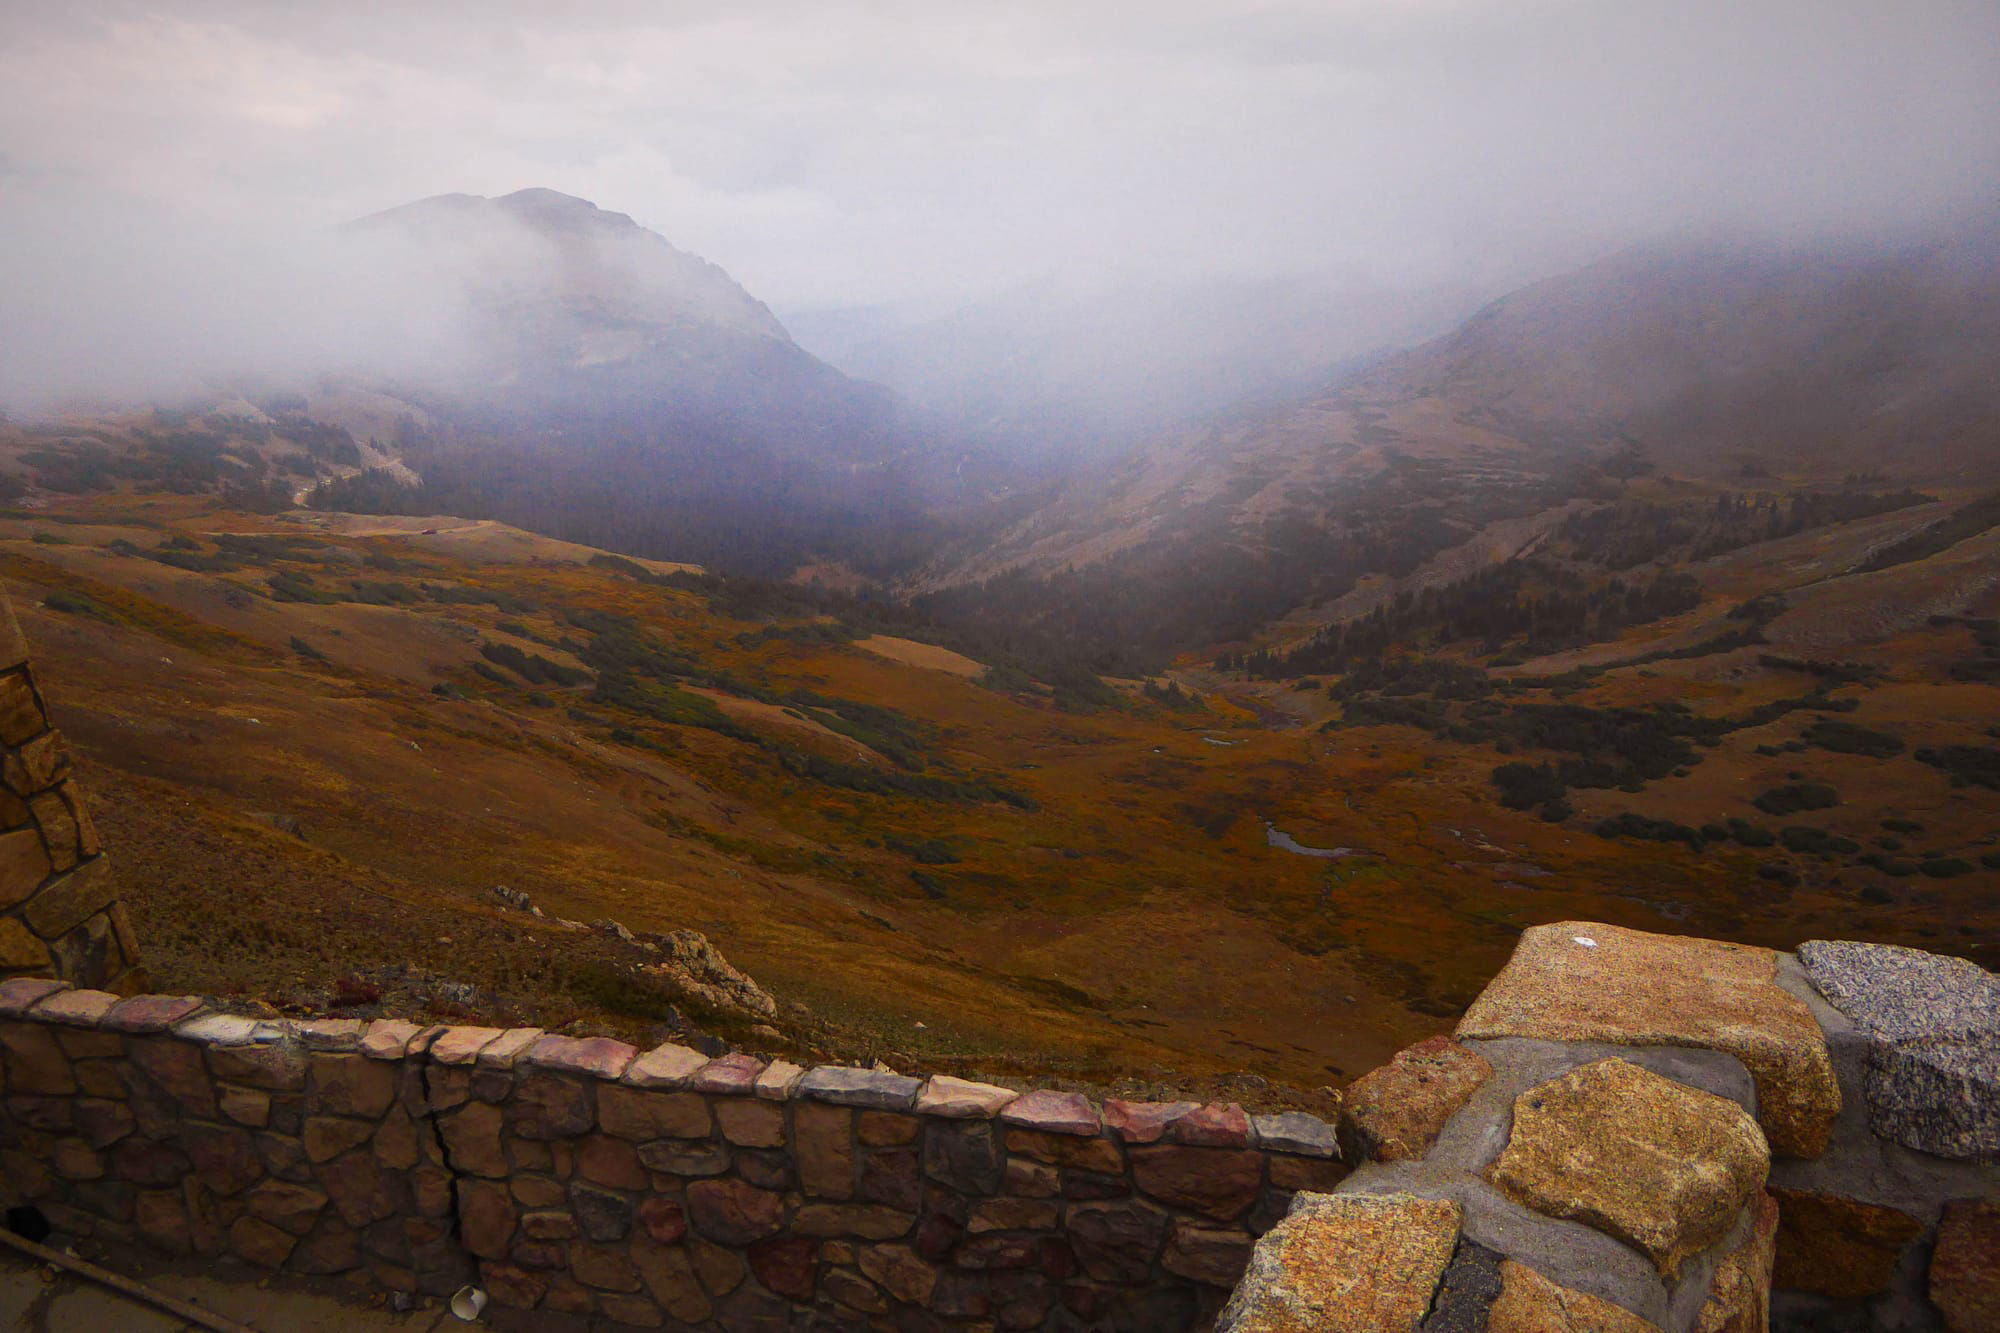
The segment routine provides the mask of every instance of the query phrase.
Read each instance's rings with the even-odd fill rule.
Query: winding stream
[[[1299,843],[1293,836],[1266,820],[1265,824],[1267,845],[1298,855],[1323,858],[1342,858],[1364,854],[1357,849],[1345,847],[1325,848],[1316,848]]]

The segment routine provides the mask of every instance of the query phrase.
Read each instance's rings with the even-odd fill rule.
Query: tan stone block
[[[906,1245],[873,1245],[861,1249],[858,1255],[858,1265],[866,1276],[898,1300],[920,1308],[928,1305],[939,1276],[937,1269],[919,1257]]]
[[[387,1112],[395,1097],[398,1071],[396,1066],[357,1054],[314,1053],[310,1057],[311,1093],[307,1105],[326,1114],[378,1118]]]
[[[399,1111],[387,1116],[376,1130],[373,1140],[373,1148],[378,1161],[384,1166],[393,1169],[407,1169],[416,1165],[422,1160],[422,1147],[416,1122]]]
[[[1488,1171],[1488,1179],[1518,1202],[1545,1215],[1584,1222],[1648,1254],[1665,1277],[1675,1278],[1683,1262],[1718,1241],[1763,1188],[1769,1164],[1769,1152],[1759,1126],[1736,1103],[1665,1078],[1622,1060],[1607,1058],[1522,1092],[1515,1102],[1513,1130],[1506,1148]]]
[[[922,1122],[914,1116],[898,1113],[865,1110],[859,1113],[857,1121],[857,1138],[862,1145],[870,1147],[898,1146],[914,1142],[921,1131]]]
[[[92,1097],[118,1101],[128,1100],[129,1093],[122,1074],[123,1061],[91,1059],[75,1062],[74,1071],[80,1092]]]
[[[48,946],[25,927],[22,922],[13,917],[0,918],[0,973],[13,972],[45,972],[52,966]]]
[[[303,1236],[311,1230],[329,1201],[324,1193],[307,1185],[280,1181],[266,1181],[250,1190],[243,1199],[248,1213],[294,1236]]]
[[[338,1117],[312,1116],[304,1121],[302,1140],[308,1159],[315,1163],[327,1162],[368,1141],[374,1134],[376,1127],[372,1122]]]
[[[459,1189],[459,1218],[462,1238],[467,1249],[476,1256],[487,1259],[498,1259],[506,1255],[517,1224],[518,1213],[505,1185],[496,1182],[470,1180],[462,1183]]]
[[[1492,1074],[1492,1066],[1483,1056],[1445,1037],[1435,1037],[1398,1053],[1389,1063],[1359,1078],[1345,1093],[1337,1125],[1342,1152],[1351,1164],[1369,1160],[1394,1161],[1425,1156],[1447,1122]]]
[[[43,731],[47,725],[43,708],[28,672],[17,668],[0,677],[0,744],[17,747]]]
[[[1773,1188],[1779,1214],[1775,1287],[1807,1291],[1843,1300],[1862,1300],[1887,1291],[1903,1251],[1923,1233],[1922,1220],[1901,1211],[1838,1195]]]
[[[1927,1279],[1929,1299],[1942,1311],[1949,1333],[1984,1333],[2000,1327],[2000,1264],[1994,1261],[2000,1253],[2000,1203],[1968,1199],[1945,1204]]]
[[[794,1108],[794,1154],[801,1184],[807,1194],[824,1198],[843,1199],[852,1198],[855,1187],[855,1149],[853,1139],[853,1112],[846,1107],[817,1103],[797,1103]]]
[[[1810,1159],[1823,1151],[1842,1100],[1823,1034],[1806,1004],[1776,984],[1776,956],[1770,949],[1632,930],[1598,923],[1565,922],[1528,929],[1510,961],[1461,1020],[1456,1033],[1460,1039],[1506,1037],[1697,1047],[1722,1051],[1741,1059],[1756,1083],[1760,1118],[1775,1152]]]
[[[713,1311],[709,1296],[697,1274],[693,1258],[684,1247],[662,1245],[644,1236],[633,1239],[630,1248],[631,1259],[647,1292],[675,1319],[687,1324],[699,1324],[709,1319]],[[735,1278],[722,1291],[732,1290],[741,1280],[741,1260],[725,1251],[717,1251],[738,1266]]]
[[[68,806],[70,815],[78,830],[80,852],[85,857],[97,856],[101,850],[100,841],[83,796],[80,784],[73,779],[65,782],[57,789]]]
[[[105,1173],[105,1164],[101,1155],[82,1139],[64,1138],[57,1141],[52,1159],[52,1164],[56,1174],[64,1179],[74,1181],[88,1181],[101,1179]]]
[[[561,1183],[547,1177],[529,1175],[514,1177],[511,1183],[512,1192],[515,1198],[525,1209],[547,1209],[562,1205],[567,1199],[566,1191]]]
[[[579,1142],[575,1162],[575,1172],[585,1180],[618,1189],[645,1190],[650,1184],[650,1173],[640,1161],[639,1153],[630,1142],[601,1135],[590,1135]]]
[[[1057,1224],[1060,1212],[1060,1203],[1053,1198],[1001,1197],[982,1201],[973,1208],[966,1229],[973,1234],[996,1230],[1053,1230]]]
[[[262,1128],[268,1125],[270,1117],[271,1099],[269,1092],[224,1084],[218,1091],[217,1099],[223,1115],[235,1123],[254,1128]]]
[[[1076,1136],[1011,1127],[1006,1130],[1006,1143],[1010,1152],[1020,1153],[1048,1164],[1106,1174],[1120,1174],[1124,1167],[1124,1160],[1118,1144],[1109,1138]]]
[[[54,731],[46,731],[7,755],[0,765],[0,779],[17,795],[27,797],[54,786],[68,776],[70,763],[67,747],[60,734]]]
[[[1217,1222],[1233,1222],[1250,1208],[1263,1184],[1264,1156],[1252,1150],[1196,1147],[1172,1144],[1155,1144],[1133,1148],[1130,1152],[1134,1179],[1142,1192],[1168,1205],[1192,1211]]]
[[[294,1236],[256,1217],[245,1216],[238,1219],[229,1230],[230,1247],[235,1254],[252,1264],[273,1269],[281,1267],[297,1242]]]
[[[1299,1206],[1256,1244],[1244,1280],[1239,1284],[1220,1322],[1238,1333],[1414,1333],[1424,1319],[1457,1243],[1463,1213],[1456,1203],[1398,1195],[1353,1195],[1304,1196]]]
[[[473,1064],[479,1052],[502,1035],[502,1029],[472,1026],[446,1027],[429,1045],[429,1053],[433,1061],[440,1065],[461,1066]]]
[[[9,668],[26,665],[29,659],[28,645],[4,587],[0,585],[0,665]]]
[[[137,966],[142,956],[128,910],[122,900],[112,904],[106,914],[119,952],[129,966]],[[110,983],[107,988],[128,995],[135,989],[142,987],[145,983],[142,979],[131,986]]]
[[[0,834],[0,909],[8,908],[29,898],[53,870],[39,831],[32,826]]]
[[[370,1023],[360,1040],[360,1050],[366,1057],[384,1060],[398,1060],[404,1056],[410,1044],[424,1030],[416,1025],[401,1020],[379,1019]]]
[[[687,1248],[695,1270],[704,1288],[710,1296],[718,1298],[725,1296],[740,1285],[747,1273],[747,1266],[736,1252],[697,1237],[689,1237]]]
[[[483,1103],[470,1103],[454,1113],[439,1120],[439,1129],[454,1169],[485,1177],[503,1177],[509,1172],[509,1161],[502,1144],[503,1112],[497,1107]]]
[[[930,1078],[918,1097],[915,1108],[919,1114],[943,1116],[949,1118],[989,1118],[999,1113],[1020,1095],[1009,1089],[939,1074]]]
[[[606,1292],[599,1295],[599,1309],[604,1318],[613,1326],[620,1328],[653,1328],[665,1326],[665,1317],[657,1305],[648,1296]]]
[[[1255,1239],[1245,1231],[1199,1227],[1180,1221],[1174,1227],[1161,1260],[1161,1266],[1166,1271],[1213,1287],[1232,1288],[1242,1277],[1246,1269]]]
[[[731,1143],[746,1147],[771,1148],[784,1146],[786,1136],[783,1104],[739,1098],[718,1099],[713,1108],[724,1137]]]
[[[45,1095],[68,1095],[77,1089],[71,1063],[48,1028],[28,1022],[0,1022],[0,1048],[5,1051],[9,1092]]]
[[[73,868],[81,858],[79,848],[79,830],[67,804],[58,791],[49,791],[30,798],[29,803],[34,821],[41,834],[51,865],[56,872]]]
[[[116,896],[116,887],[107,858],[100,856],[79,866],[47,884],[26,903],[21,914],[31,929],[46,939],[52,939],[74,928],[110,905]],[[0,843],[19,834],[0,835]]]
[[[178,1190],[143,1190],[136,1195],[136,1224],[141,1235],[154,1249],[171,1256],[185,1255],[192,1249],[185,1206],[182,1196]]]
[[[635,1141],[643,1141],[665,1137],[680,1138],[703,1138],[714,1132],[707,1100],[695,1093],[651,1090],[611,1085],[598,1090],[598,1124],[606,1134]]]
[[[642,1288],[641,1274],[633,1262],[621,1249],[581,1242],[571,1246],[570,1255],[571,1271],[579,1281],[599,1290],[617,1292],[636,1292]]]
[[[1657,1326],[1633,1313],[1594,1296],[1559,1286],[1533,1269],[1510,1259],[1501,1261],[1502,1291],[1488,1313],[1487,1333],[1661,1333]]]
[[[850,1237],[879,1240],[895,1239],[907,1235],[917,1220],[914,1214],[883,1205],[807,1203],[798,1210],[792,1228],[799,1235],[818,1237]]]
[[[1770,1302],[1779,1217],[1778,1205],[1768,1194],[1760,1194],[1753,1203],[1751,1236],[1720,1260],[1710,1284],[1710,1295],[1697,1316],[1694,1333],[1768,1333],[1770,1325]]]

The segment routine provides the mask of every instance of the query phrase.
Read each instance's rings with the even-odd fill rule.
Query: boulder
[[[1981,1333],[2000,1328],[2000,1257],[2000,1202],[1968,1200],[1949,1203],[1944,1207],[1928,1277],[1929,1299],[1939,1308],[1951,1333]]]
[[[1500,1262],[1501,1292],[1488,1313],[1485,1333],[1662,1333],[1656,1325],[1626,1310],[1594,1296],[1559,1286],[1528,1266],[1512,1260]]]
[[[1522,1205],[1547,1215],[1584,1222],[1648,1254],[1664,1277],[1673,1279],[1687,1259],[1719,1241],[1764,1186],[1770,1159],[1763,1134],[1738,1104],[1665,1078],[1622,1060],[1607,1058],[1527,1090],[1515,1099],[1513,1130],[1505,1150],[1486,1172],[1493,1183]]]
[[[1773,1189],[1779,1212],[1776,1267],[1773,1284],[1780,1289],[1803,1290],[1841,1300],[1862,1300],[1887,1291],[1904,1249],[1924,1231],[1922,1220],[1895,1209],[1842,1196],[1801,1190]]]
[[[1455,1032],[1460,1039],[1506,1037],[1692,1047],[1722,1051],[1740,1059],[1756,1083],[1760,1118],[1775,1152],[1812,1158],[1823,1152],[1842,1103],[1825,1038],[1806,1003],[1776,984],[1777,955],[1765,948],[1644,932],[1595,923],[1565,922],[1528,929],[1509,962],[1468,1011]]]
[[[1399,1195],[1300,1195],[1288,1217],[1256,1243],[1247,1272],[1216,1323],[1217,1333],[1414,1333],[1424,1320],[1457,1243],[1463,1212],[1457,1203]]]
[[[2000,978],[1969,961],[1902,947],[1846,941],[1809,941],[1799,948],[1799,960],[1810,982],[1868,1038],[1870,1054],[1866,1088],[1871,1129],[1878,1135],[1931,1155],[1983,1162],[2000,1162]]]
[[[1345,1093],[1337,1128],[1343,1154],[1349,1162],[1405,1160],[1424,1157],[1447,1122],[1494,1072],[1487,1058],[1449,1038],[1439,1035],[1399,1052],[1391,1061],[1358,1079]]]

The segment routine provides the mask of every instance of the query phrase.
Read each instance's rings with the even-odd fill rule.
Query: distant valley
[[[168,981],[315,1011],[345,986],[390,990],[413,1013],[566,1016],[616,1032],[687,1020],[782,1050],[1296,1105],[1451,1021],[1529,923],[1572,917],[1775,944],[1856,933],[1996,961],[2000,930],[2000,230],[1968,221],[1923,240],[1803,252],[1747,243],[1647,247],[1521,289],[1452,324],[1436,306],[1379,315],[1301,310],[1260,363],[1221,367],[1146,418],[1119,407],[1133,442],[1021,451],[1043,412],[1089,437],[1090,396],[1017,310],[926,334],[868,335],[924,402],[834,370],[721,270],[580,199],[532,190],[492,200],[446,195],[353,224],[356,245],[435,271],[456,354],[404,375],[232,383],[176,403],[112,405],[0,424],[0,553]],[[577,922],[702,931],[781,1001],[775,1024],[754,1038],[647,975],[610,933],[528,921],[496,884]]]

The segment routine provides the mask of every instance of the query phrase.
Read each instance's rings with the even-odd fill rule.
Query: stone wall
[[[25,639],[4,589],[0,589],[0,976],[54,974],[81,985],[126,989],[138,984],[138,949],[76,781],[70,777],[70,759],[60,734],[53,730],[30,666]]]
[[[1594,1330],[1600,1333],[1757,1333],[1772,1328],[1828,1333],[2000,1331],[2000,979],[1970,963],[1902,948],[1813,941],[1794,954],[1570,921],[1528,930],[1510,962],[1448,1037],[1415,1046],[1349,1088],[1337,1132],[1353,1171],[1332,1193],[1300,1193],[1286,1218],[1266,1234],[1218,1326],[1232,1333]]]
[[[343,1277],[363,1289],[446,1295],[468,1282],[489,1291],[493,1325],[529,1329],[1117,1329],[1148,1333],[1206,1325],[1243,1272],[1255,1235],[1284,1216],[1296,1191],[1332,1189],[1343,1176],[1333,1127],[1307,1115],[1249,1116],[1236,1106],[1086,1101],[1083,1097],[831,1066],[809,1070],[739,1054],[712,1059],[673,1044],[642,1053],[614,1040],[379,1020],[267,1021],[208,1012],[197,998],[117,995],[18,978],[0,984],[0,1203],[35,1206],[62,1231],[171,1256],[222,1256],[256,1270]]]

